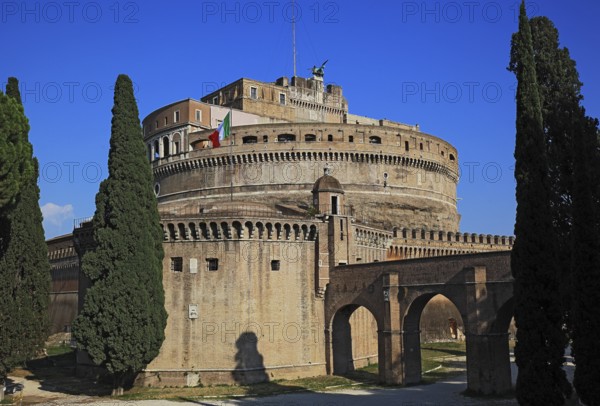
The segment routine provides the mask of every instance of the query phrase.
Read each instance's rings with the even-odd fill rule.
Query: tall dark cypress
[[[20,102],[0,91],[0,218],[4,216],[7,210],[14,204],[25,180],[31,177],[33,169],[31,158],[32,151],[31,146],[26,140],[29,129],[29,125],[22,106]],[[2,241],[0,241],[0,258],[2,255]]]
[[[537,77],[542,109],[542,115],[548,155],[548,171],[550,179],[550,204],[553,222],[553,232],[556,242],[561,292],[561,303],[565,318],[564,326],[567,333],[570,326],[572,248],[571,244],[573,169],[573,132],[581,116],[580,112],[581,90],[582,84],[579,79],[575,62],[570,58],[569,49],[559,47],[559,34],[552,21],[542,16],[530,19]]]
[[[9,370],[31,358],[42,348],[47,337],[49,321],[47,312],[50,286],[50,268],[42,223],[42,214],[39,206],[38,169],[37,160],[30,155],[26,159],[30,162],[22,163],[22,167],[32,166],[33,170],[23,182],[15,204],[5,211],[0,232],[4,241],[0,263],[0,277],[1,282],[0,306],[2,313],[0,340],[0,379],[3,379]],[[20,94],[18,88],[18,81],[14,78],[10,78],[6,91],[8,96],[20,104]],[[32,151],[26,130],[21,135],[21,143]]]
[[[19,88],[19,83],[17,78],[13,77],[9,77],[7,82],[6,89],[6,94],[11,97],[12,97],[21,105],[22,105],[22,101]]]
[[[574,134],[574,154],[577,158],[574,162],[573,215],[573,273],[572,344],[576,367],[574,381],[574,385],[579,396],[586,406],[600,406],[600,370],[597,365],[600,358],[600,347],[597,339],[600,332],[600,191],[597,181],[600,174],[600,166],[598,121],[584,116],[583,107]]]
[[[514,288],[515,302],[515,320],[517,327],[517,341],[515,355],[518,371],[516,394],[520,405],[562,405],[566,397],[570,396],[571,387],[562,368],[566,338],[562,329],[562,314],[559,296],[559,282],[551,211],[549,201],[549,186],[547,157],[541,106],[536,74],[531,32],[523,1],[520,8],[519,31],[513,35],[511,51],[511,68],[516,74],[518,82],[516,101],[517,105],[516,124],[515,168],[517,209],[515,228],[516,241],[511,256],[511,266],[515,282]]]
[[[153,192],[153,178],[147,158],[131,79],[125,75],[119,75],[115,86],[112,124],[108,165],[109,177],[101,183],[96,199],[96,210],[93,221],[95,248],[84,255],[82,262],[82,270],[91,281],[91,286],[87,291],[82,311],[74,323],[74,335],[81,349],[85,350],[96,364],[105,366],[114,378],[114,394],[122,393],[124,384],[157,356],[163,341],[167,315],[164,306],[164,292],[162,284],[162,231],[160,225],[156,198]]]

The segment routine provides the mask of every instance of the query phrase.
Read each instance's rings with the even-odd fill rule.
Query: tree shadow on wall
[[[245,332],[240,335],[236,341],[236,347],[237,351],[235,355],[236,366],[232,374],[234,381],[240,385],[257,384],[255,383],[269,382],[269,377],[266,372],[263,360],[263,356],[259,353],[257,346],[258,338],[254,332]]]

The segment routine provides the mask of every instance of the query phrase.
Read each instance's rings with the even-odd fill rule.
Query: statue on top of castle
[[[325,66],[328,61],[327,59],[326,61],[322,63],[320,67],[317,68],[316,65],[313,65],[312,72],[314,76],[323,78],[324,76],[324,70]]]

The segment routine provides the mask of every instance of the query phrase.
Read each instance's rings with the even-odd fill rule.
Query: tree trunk
[[[112,392],[112,396],[119,396],[123,395],[124,391],[123,387],[122,386],[118,386],[120,387],[113,388]]]
[[[0,385],[0,401],[3,401],[4,399],[4,385],[6,384],[2,383]]]

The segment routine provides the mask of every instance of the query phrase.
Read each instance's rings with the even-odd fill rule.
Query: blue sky
[[[242,76],[269,82],[292,73],[291,28],[292,2],[283,0],[266,1],[81,1],[73,2],[0,1],[0,33],[3,44],[0,61],[0,81],[4,89],[7,76],[19,77],[26,112],[31,124],[30,138],[41,166],[40,189],[47,238],[72,231],[73,219],[93,215],[94,198],[101,180],[106,177],[112,102],[112,88],[118,73],[127,73],[135,83],[141,119],[158,107],[188,97],[197,98]],[[325,81],[342,85],[351,113],[421,125],[421,130],[447,140],[458,149],[462,175],[458,190],[461,231],[508,235],[513,233],[515,209],[513,167],[515,105],[515,78],[507,69],[511,35],[517,28],[518,1],[372,1],[296,1],[298,75],[309,76],[309,68],[328,59]],[[600,69],[598,17],[600,4],[590,0],[528,2],[529,16],[544,15],[552,19],[559,30],[562,45],[569,48],[580,72],[588,115],[600,117]]]

